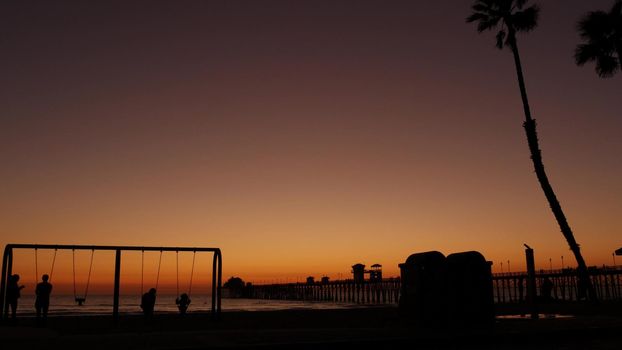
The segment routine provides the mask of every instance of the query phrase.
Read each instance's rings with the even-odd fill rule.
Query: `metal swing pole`
[[[3,319],[8,319],[8,313],[9,309],[6,300],[6,290],[8,279],[11,278],[12,272],[12,264],[13,256],[11,247],[7,246],[4,251],[3,258],[2,279],[0,283],[0,300],[2,303],[0,306],[0,317]]]
[[[116,248],[115,259],[115,274],[114,279],[113,312],[113,321],[116,325],[118,323],[119,315],[119,301],[120,279],[120,274],[121,254],[121,250]]]
[[[140,295],[141,295],[141,297],[144,292],[144,250],[142,250],[141,255],[141,278]]]

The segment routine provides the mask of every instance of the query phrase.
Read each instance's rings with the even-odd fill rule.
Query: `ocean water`
[[[233,311],[262,311],[296,309],[339,309],[363,307],[359,304],[322,302],[250,299],[234,299],[222,298],[222,312]],[[72,295],[52,295],[48,314],[50,317],[56,315],[112,315],[113,295],[96,295],[88,296],[86,302],[81,306],[77,305]],[[120,314],[140,314],[140,295],[120,295],[119,310]],[[156,300],[155,313],[178,313],[175,302],[176,295],[158,295]],[[197,312],[211,312],[211,295],[190,295],[192,301],[188,309],[188,313]],[[34,296],[24,294],[19,300],[17,312],[19,316],[35,316]]]

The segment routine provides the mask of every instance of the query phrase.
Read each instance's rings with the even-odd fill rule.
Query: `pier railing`
[[[550,292],[550,296],[553,300],[568,301],[576,301],[581,299],[578,282],[577,273],[575,269],[563,269],[561,270],[541,270],[536,273],[536,284],[538,295],[542,295],[542,287],[546,279],[552,282],[552,287]],[[493,277],[493,290],[496,303],[517,303],[524,302],[526,297],[526,288],[527,274],[523,272],[519,273],[511,273],[495,274]],[[590,278],[597,294],[599,300],[622,300],[622,267],[589,268]]]
[[[380,281],[370,281],[356,282],[352,280],[331,281],[326,283],[317,282],[312,284],[296,283],[255,285],[249,293],[249,297],[257,299],[288,300],[326,302],[369,304],[395,304],[399,302],[401,283],[400,278],[391,278]],[[536,272],[536,283],[538,294],[540,296],[543,283],[546,279],[552,282],[551,296],[552,300],[569,301],[576,301],[580,299],[577,274],[575,269],[565,269],[561,270],[541,270]],[[493,293],[495,303],[500,304],[525,302],[527,292],[527,272],[522,272],[493,274]],[[600,300],[622,300],[622,266],[613,267],[589,268],[590,277]]]

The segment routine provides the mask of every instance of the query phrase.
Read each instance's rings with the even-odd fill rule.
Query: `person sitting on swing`
[[[184,293],[182,293],[175,301],[175,302],[178,306],[179,311],[182,316],[186,313],[188,307],[191,302],[190,298],[189,298],[188,294]]]
[[[140,307],[141,307],[146,318],[150,318],[153,316],[156,298],[156,290],[155,288],[151,288],[148,292],[143,294],[141,301]]]

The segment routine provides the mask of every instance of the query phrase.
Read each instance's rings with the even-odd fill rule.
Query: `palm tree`
[[[596,64],[595,69],[598,75],[603,78],[611,77],[619,71],[622,71],[622,0],[616,0],[609,13],[602,11],[595,11],[587,13],[578,23],[577,28],[581,37],[585,43],[578,45],[575,51],[575,60],[577,65],[582,66],[588,62],[595,61]]]
[[[516,35],[520,32],[528,32],[534,29],[537,25],[539,14],[539,5],[526,6],[527,0],[476,0],[472,7],[473,13],[465,20],[469,23],[477,21],[477,29],[479,33],[498,28],[496,36],[496,47],[500,49],[508,47],[512,50],[525,117],[524,127],[531,156],[537,178],[561,231],[576,259],[578,266],[578,274],[582,295],[587,290],[590,300],[597,300],[589,277],[587,267],[574,236],[547,176],[545,171],[539,146],[536,128],[536,121],[532,118],[527,96],[524,78],[517,43]]]

